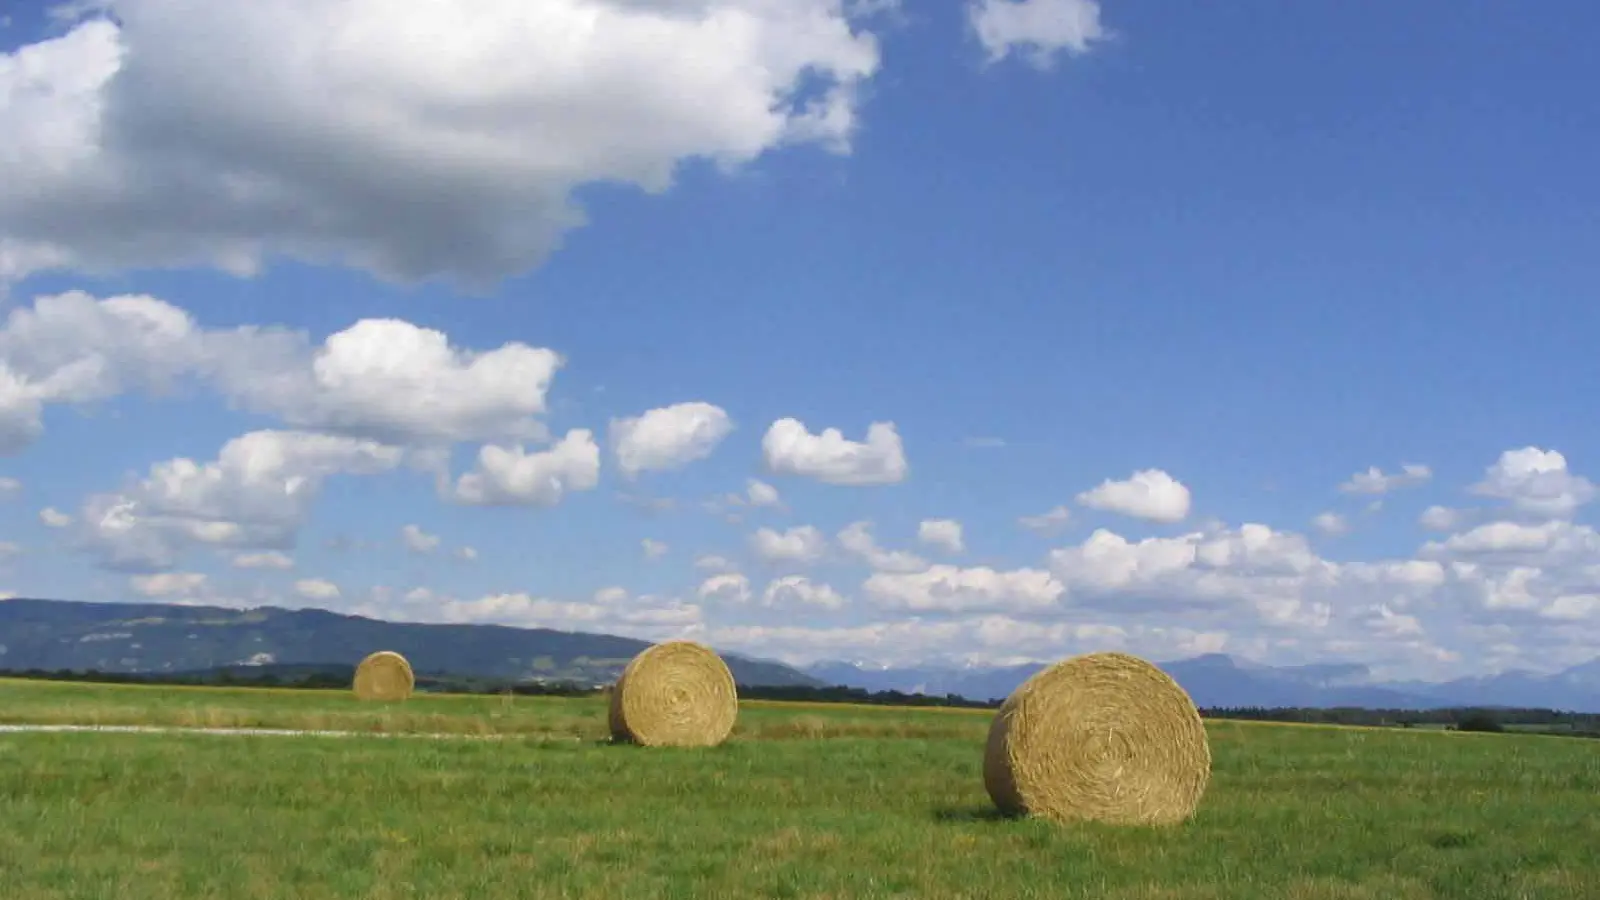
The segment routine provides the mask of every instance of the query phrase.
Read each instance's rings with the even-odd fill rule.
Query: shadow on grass
[[[993,806],[983,806],[949,807],[938,807],[933,810],[932,816],[937,822],[960,824],[986,822],[1004,822],[1018,820],[1019,816],[1005,812]]]

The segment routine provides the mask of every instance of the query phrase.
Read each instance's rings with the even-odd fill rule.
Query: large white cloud
[[[0,280],[44,269],[206,264],[246,275],[273,255],[349,264],[403,281],[438,275],[478,284],[537,265],[584,216],[571,195],[582,185],[602,182],[665,191],[681,165],[697,158],[735,167],[783,145],[809,143],[845,152],[856,127],[858,89],[880,64],[876,40],[856,27],[845,0],[562,0],[392,4],[378,0],[263,0],[225,4],[206,0],[111,0],[119,25],[100,17],[0,59],[0,127],[10,150],[0,158]]]
[[[1076,501],[1087,507],[1136,518],[1165,523],[1174,523],[1186,518],[1190,510],[1191,496],[1189,489],[1166,472],[1158,469],[1136,471],[1124,481],[1107,480],[1097,487],[1079,494]]]
[[[1569,471],[1566,457],[1558,451],[1530,447],[1506,451],[1486,471],[1484,479],[1471,488],[1474,493],[1510,502],[1519,511],[1533,516],[1570,517],[1578,508],[1594,500],[1597,492],[1592,482]]]
[[[403,450],[374,442],[314,433],[263,430],[249,433],[226,443],[214,461],[202,463],[182,457],[155,464],[145,478],[117,492],[91,495],[78,522],[84,544],[114,567],[167,569],[192,544],[208,544],[242,548],[285,548],[293,544],[298,531],[308,518],[325,479],[336,474],[374,474],[393,470],[404,460]]]
[[[650,410],[639,417],[612,420],[610,437],[619,470],[629,477],[648,471],[676,469],[696,460],[706,459],[733,430],[733,422],[724,409],[698,400]]]
[[[275,416],[294,429],[326,431],[399,444],[446,444],[457,441],[543,439],[547,430],[536,417],[545,412],[548,389],[562,359],[554,351],[511,341],[489,352],[453,347],[444,333],[395,319],[362,319],[314,346],[306,333],[268,327],[206,329],[182,309],[148,295],[114,296],[104,300],[76,291],[36,298],[32,306],[13,309],[0,332],[0,454],[19,452],[42,433],[41,410],[53,403],[80,404],[109,399],[125,392],[168,393],[189,382],[209,387],[238,407]]]
[[[893,423],[876,422],[869,425],[865,442],[848,441],[838,429],[826,428],[819,434],[812,434],[800,420],[785,417],[774,422],[765,434],[762,444],[765,466],[773,473],[809,477],[828,484],[863,486],[893,484],[905,480],[908,470],[902,442]]]

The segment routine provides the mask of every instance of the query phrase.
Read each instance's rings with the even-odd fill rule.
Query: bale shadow
[[[932,817],[935,821],[948,824],[960,824],[1013,821],[1020,818],[1020,816],[1003,811],[993,806],[938,807],[933,810]]]

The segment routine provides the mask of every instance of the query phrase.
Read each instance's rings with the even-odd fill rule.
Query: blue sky
[[[1591,4],[1410,3],[1357,14],[1344,4],[971,0],[959,3],[560,0],[535,21],[516,3],[372,17],[365,4],[116,0],[109,4],[15,5],[0,36],[0,135],[0,275],[8,324],[0,334],[0,592],[25,596],[325,607],[420,621],[487,621],[695,639],[783,659],[1014,661],[1116,646],[1162,659],[1217,649],[1264,661],[1363,660],[1385,674],[1426,677],[1587,661],[1600,637],[1600,536],[1593,528],[1596,363],[1600,122],[1588,93],[1600,70],[1586,43],[1600,17]]]

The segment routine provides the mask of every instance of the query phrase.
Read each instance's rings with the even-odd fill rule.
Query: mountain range
[[[646,641],[610,635],[493,625],[398,623],[322,610],[267,607],[248,609],[152,603],[99,603],[16,598],[0,602],[0,670],[94,670],[110,673],[174,674],[238,667],[351,666],[376,649],[402,652],[419,673],[526,682],[611,683],[630,659],[650,644]],[[1274,667],[1217,654],[1159,663],[1203,707],[1352,707],[1417,710],[1472,706],[1542,708],[1600,714],[1600,658],[1550,676],[1521,671],[1435,683],[1377,681],[1363,664],[1340,663]],[[838,685],[867,690],[961,696],[973,700],[1002,700],[1044,664],[998,667],[933,665],[901,668],[875,668],[843,662],[822,663],[803,668],[727,653],[722,654],[740,685],[810,687]]]
[[[609,684],[648,642],[619,636],[492,625],[397,623],[315,609],[254,608],[248,609],[149,603],[98,603],[16,598],[0,602],[0,670],[21,671],[32,669],[174,674],[241,666],[354,665],[370,652],[387,649],[403,654],[419,674],[436,673],[512,681],[562,681],[589,684]],[[823,686],[819,680],[781,663],[723,654],[738,683],[753,686]]]
[[[1575,712],[1600,713],[1600,658],[1549,676],[1520,671],[1434,683],[1417,681],[1387,682],[1373,680],[1366,665],[1342,663],[1273,667],[1215,653],[1158,664],[1202,707],[1266,707],[1402,709],[1417,710],[1464,707],[1547,708]],[[1000,667],[942,667],[872,668],[844,662],[828,662],[807,667],[806,672],[821,681],[874,691],[889,690],[936,695],[954,694],[976,700],[1002,699],[1044,666],[1040,664]]]

